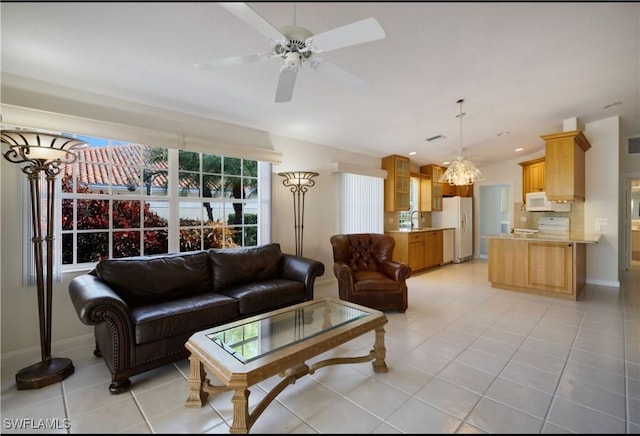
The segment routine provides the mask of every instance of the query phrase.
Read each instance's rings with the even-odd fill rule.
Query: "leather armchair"
[[[412,270],[408,265],[391,260],[395,244],[394,238],[388,235],[373,233],[361,233],[359,234],[344,234],[334,235],[330,239],[333,249],[334,266],[333,271],[338,281],[339,291],[339,297],[343,300],[380,310],[397,310],[403,312],[407,309],[408,303],[406,279],[411,276]]]

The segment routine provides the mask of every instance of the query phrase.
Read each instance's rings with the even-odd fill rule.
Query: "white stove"
[[[538,221],[538,229],[539,233],[547,235],[551,235],[566,236],[569,232],[570,228],[569,221],[569,217],[541,217]]]

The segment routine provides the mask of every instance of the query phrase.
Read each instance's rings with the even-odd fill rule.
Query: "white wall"
[[[585,125],[584,133],[592,146],[585,154],[586,176],[586,196],[584,212],[584,218],[585,232],[594,232],[596,218],[603,218],[608,220],[608,225],[602,226],[602,239],[596,244],[587,246],[587,283],[601,284],[607,286],[619,286],[619,219],[620,209],[618,192],[619,188],[619,164],[618,153],[620,141],[619,128],[620,119],[616,116],[590,123]]]

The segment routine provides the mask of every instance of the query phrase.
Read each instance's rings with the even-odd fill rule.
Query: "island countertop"
[[[421,228],[416,228],[410,229],[406,228],[394,230],[388,230],[384,232],[386,233],[413,233],[422,232],[435,231],[440,230],[455,229],[455,227],[419,227]]]
[[[494,238],[516,240],[544,241],[549,242],[559,242],[582,243],[586,244],[597,243],[601,237],[601,233],[571,232],[561,235],[538,232],[539,233],[504,233],[488,235],[482,235],[483,238]]]

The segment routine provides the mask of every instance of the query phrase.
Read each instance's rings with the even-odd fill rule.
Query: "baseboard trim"
[[[609,287],[620,288],[620,282],[618,281],[611,281],[592,279],[587,279],[586,282],[587,284],[594,285]]]
[[[3,362],[6,360],[15,358],[19,357],[23,355],[31,354],[35,354],[39,355],[40,351],[40,346],[34,346],[30,347],[11,351],[2,353],[0,357],[0,361]],[[52,342],[52,349],[69,345],[82,340],[91,340],[95,334],[89,333],[87,334],[81,335],[70,338],[60,340]]]

